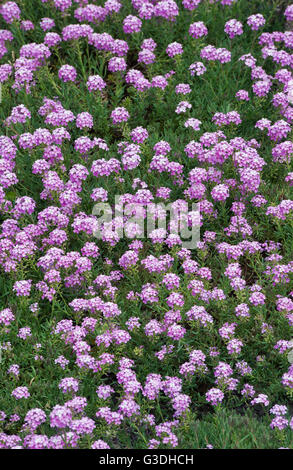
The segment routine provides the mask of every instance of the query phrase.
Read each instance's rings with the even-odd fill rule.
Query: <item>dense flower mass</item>
[[[293,219],[293,60],[293,7],[287,2],[252,0],[107,0],[99,3],[82,0],[2,1],[0,7],[0,283],[0,449],[82,449],[141,448],[148,449],[244,447],[292,448],[293,346],[293,263],[292,259]]]

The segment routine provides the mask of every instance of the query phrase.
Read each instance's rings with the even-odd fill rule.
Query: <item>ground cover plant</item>
[[[19,0],[0,3],[0,122],[0,448],[33,449],[91,448],[108,449],[293,448],[293,171],[292,167],[293,77],[293,6],[282,0],[252,0]],[[200,239],[185,240],[173,229],[180,224],[191,232],[200,226]],[[150,218],[154,226],[146,235],[138,221]],[[129,212],[114,213],[116,205],[129,207]],[[167,205],[171,203],[175,218],[168,216]],[[110,221],[101,216],[114,210]]]

